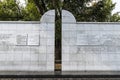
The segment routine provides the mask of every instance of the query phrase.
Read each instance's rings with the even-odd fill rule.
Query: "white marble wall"
[[[105,23],[107,22],[101,23],[97,22],[99,23],[90,22],[92,23],[86,22],[76,22],[76,21],[73,15],[67,11],[63,10],[62,19],[63,20],[62,25],[62,71],[120,71],[120,23]],[[65,21],[66,20],[68,21]]]
[[[0,22],[0,71],[54,71],[54,31],[55,33],[54,26],[54,11],[52,10],[47,12],[46,12],[41,19],[41,21],[37,22],[24,22],[18,21],[8,22]]]

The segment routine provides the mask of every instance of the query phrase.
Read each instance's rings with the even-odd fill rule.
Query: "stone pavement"
[[[120,80],[120,78],[0,78],[0,80]]]

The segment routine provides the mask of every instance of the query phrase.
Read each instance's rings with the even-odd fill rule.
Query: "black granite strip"
[[[0,75],[0,78],[120,78],[120,75]]]

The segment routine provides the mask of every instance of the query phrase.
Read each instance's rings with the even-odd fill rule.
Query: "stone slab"
[[[63,15],[62,20],[63,18],[62,29],[62,71],[83,71],[120,71],[120,66],[119,68],[120,62],[120,27],[120,23],[112,23],[102,22],[104,23],[98,22],[99,23],[91,22],[76,22],[74,19],[75,19],[73,15],[70,16],[70,12],[69,15],[67,11],[62,11],[64,12]],[[68,20],[69,21],[66,21],[64,20]],[[68,16],[70,17],[67,17]]]
[[[41,21],[37,22],[19,22],[21,21],[15,22],[17,21],[10,22],[8,21],[4,22],[0,22],[0,71],[33,71],[37,72],[46,71],[54,71],[54,12],[55,14],[54,10],[46,12],[43,16],[42,15]],[[52,17],[53,21],[50,20]],[[50,25],[50,29],[49,27]]]

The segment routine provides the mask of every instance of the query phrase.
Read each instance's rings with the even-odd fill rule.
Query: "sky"
[[[119,12],[120,12],[120,0],[113,0],[113,3],[117,2],[116,3],[116,4],[115,8],[112,13]]]
[[[17,0],[20,1],[20,5],[25,6],[25,0]]]
[[[119,12],[120,12],[120,0],[113,0],[113,3],[117,3],[116,4],[115,8],[112,13]],[[25,0],[20,0],[21,4],[24,6],[25,6],[24,3],[25,5]]]

